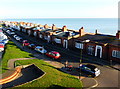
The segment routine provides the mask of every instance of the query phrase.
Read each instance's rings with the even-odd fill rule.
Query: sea
[[[78,30],[82,27],[84,27],[85,31],[86,32],[95,33],[96,28],[97,29],[99,33],[109,35],[116,35],[117,30],[119,30],[118,27],[118,19],[116,18],[30,18],[32,19],[28,18],[30,19],[0,19],[0,20],[5,21],[16,21],[21,22],[19,21],[29,22],[37,24],[42,24],[40,25],[49,24],[47,25],[52,26],[53,23],[54,25],[55,23],[56,27],[60,27],[61,28],[65,25],[66,25],[68,29],[77,30]]]

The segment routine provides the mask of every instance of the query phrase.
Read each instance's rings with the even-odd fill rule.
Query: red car
[[[47,56],[55,59],[59,59],[61,55],[60,54],[60,53],[55,51],[51,51],[51,52],[46,53]]]
[[[26,40],[23,40],[23,46],[29,46],[30,43]]]

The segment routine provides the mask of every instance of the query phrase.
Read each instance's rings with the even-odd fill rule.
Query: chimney
[[[118,32],[116,34],[116,38],[120,39],[120,30],[118,30]]]
[[[48,29],[49,27],[46,23],[44,26],[45,29]]]
[[[52,30],[56,30],[56,27],[53,23],[52,28]]]
[[[62,31],[65,32],[67,31],[67,27],[65,26],[63,26]]]
[[[98,30],[96,28],[95,34],[98,34]]]
[[[84,34],[84,28],[82,26],[79,30],[80,37],[81,36],[85,35]]]

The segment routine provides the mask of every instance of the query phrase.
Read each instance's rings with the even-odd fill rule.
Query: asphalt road
[[[34,37],[30,37],[23,33],[18,32],[16,33],[25,39],[29,40],[31,43],[34,43],[38,45],[42,45],[40,44],[44,45],[47,50],[50,51],[54,50],[60,52],[62,56],[61,61],[63,64],[66,60],[70,61],[68,62],[74,65],[74,66],[78,66],[80,57],[75,55],[74,53],[66,53],[66,49],[62,49],[59,47],[57,47],[47,43],[48,42],[44,42],[39,40]],[[120,84],[120,78],[119,80],[120,76],[119,77],[120,72],[119,71],[105,66],[97,65],[96,64],[101,71],[100,77],[99,75],[97,78],[95,78],[98,82],[99,83],[98,87],[118,87],[119,82]],[[85,60],[81,62],[87,63],[91,63],[91,61]],[[34,51],[34,54],[39,57],[39,53],[35,53]],[[16,41],[13,41],[16,43],[20,45],[20,43]],[[90,57],[89,60],[92,60]]]
[[[97,66],[98,66],[98,67],[101,71],[100,77],[99,75],[96,79],[97,80],[99,85],[96,87],[113,87],[115,89],[115,86],[117,88],[120,82],[120,71],[110,68],[107,68],[107,67],[95,65]],[[120,86],[119,87],[120,89]]]

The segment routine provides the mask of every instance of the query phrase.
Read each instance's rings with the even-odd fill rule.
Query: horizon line
[[[107,19],[107,17],[99,17],[93,18],[89,17],[83,18],[77,17],[79,18],[74,17],[76,18],[72,17],[68,18],[64,17],[54,17],[56,18],[52,17],[41,17],[37,18],[31,17],[33,18],[0,18],[1,19],[79,19],[77,18],[84,19],[98,19],[98,18],[102,19],[106,18]],[[111,18],[120,18],[118,17],[109,17],[108,19]]]

